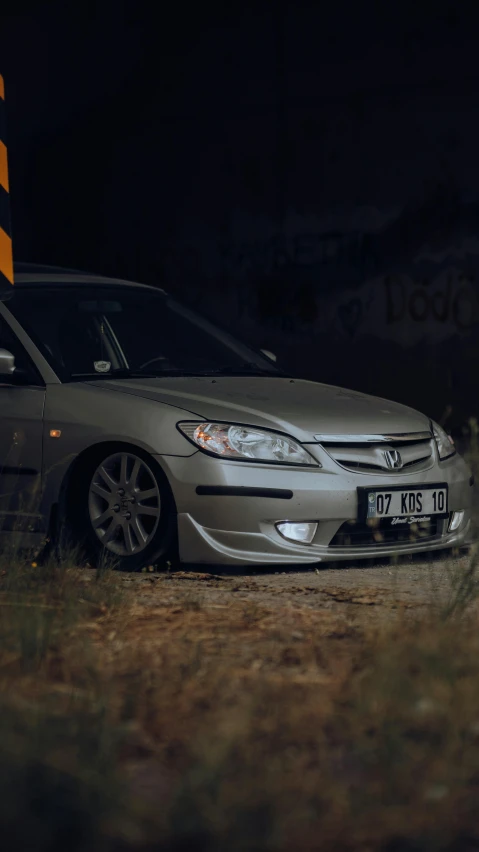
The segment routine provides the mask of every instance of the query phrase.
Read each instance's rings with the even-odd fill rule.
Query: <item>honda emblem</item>
[[[386,450],[384,454],[387,466],[391,469],[398,470],[402,468],[403,464],[400,453],[396,450]]]

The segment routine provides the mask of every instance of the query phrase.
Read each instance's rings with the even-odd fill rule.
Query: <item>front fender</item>
[[[192,445],[176,428],[176,423],[186,417],[190,418],[192,413],[168,404],[138,397],[127,396],[107,389],[78,383],[67,385],[48,385],[45,401],[42,506],[42,511],[49,515],[53,504],[58,502],[62,486],[77,457],[97,446],[105,445],[105,453],[112,444],[128,444],[152,455],[192,456],[197,452]]]

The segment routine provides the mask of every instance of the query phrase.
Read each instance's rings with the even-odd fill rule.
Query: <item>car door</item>
[[[43,428],[43,417],[45,398],[45,386],[32,361],[6,320],[0,314],[0,347],[11,352],[15,358],[16,372],[11,376],[0,375],[0,532],[41,532],[45,527],[39,511],[41,487]]]

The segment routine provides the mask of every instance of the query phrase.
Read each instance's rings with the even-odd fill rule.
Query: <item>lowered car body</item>
[[[265,356],[243,345],[154,288],[58,270],[24,268],[17,273],[13,296],[0,306],[0,348],[14,355],[18,374],[0,375],[0,522],[3,538],[14,535],[19,517],[25,521],[21,540],[35,542],[67,525],[97,553],[109,552],[128,568],[163,558],[175,543],[181,562],[240,565],[319,563],[433,550],[465,544],[470,533],[472,474],[444,432],[426,416],[398,403],[285,375]]]

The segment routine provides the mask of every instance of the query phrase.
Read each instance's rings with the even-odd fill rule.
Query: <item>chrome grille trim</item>
[[[336,463],[344,469],[357,474],[368,474],[401,476],[429,469],[434,463],[433,437],[427,433],[416,433],[414,442],[410,440],[403,441],[397,436],[395,442],[359,442],[356,435],[347,442],[323,441],[321,446]],[[399,449],[402,465],[397,469],[390,466],[386,457],[388,451],[395,447]]]
[[[394,470],[383,468],[378,465],[362,463],[362,462],[348,462],[342,459],[333,459],[339,464],[346,469],[358,473],[389,474],[393,473],[399,475],[405,472],[410,473],[410,468],[414,467],[414,470],[430,460],[431,456],[426,456],[406,463],[398,470]]]
[[[432,436],[431,431],[422,431],[424,432],[387,434],[362,434],[358,435],[350,434],[318,434],[314,435],[315,441],[322,443],[346,443],[350,444],[365,443],[383,443],[406,442],[419,442],[425,440],[429,440]]]

